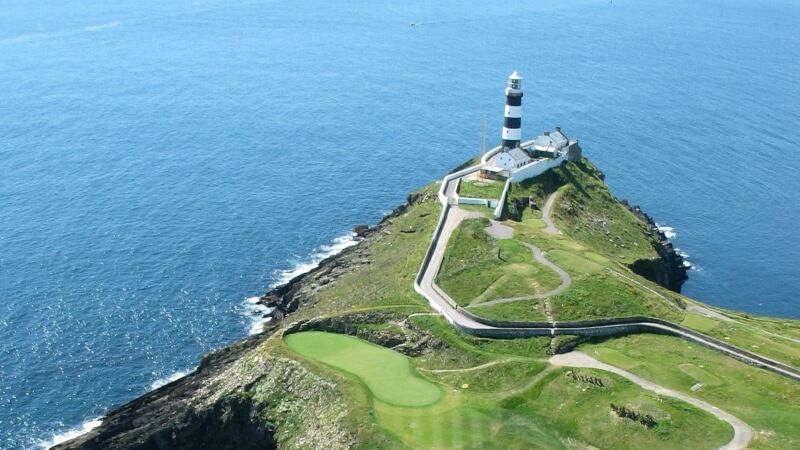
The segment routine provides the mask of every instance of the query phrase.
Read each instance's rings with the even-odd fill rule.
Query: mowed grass
[[[675,337],[643,334],[607,340],[600,343],[582,345],[580,349],[609,364],[619,364],[621,354],[628,360],[637,362],[634,366],[625,367],[629,371],[659,384],[704,400],[740,418],[754,429],[754,439],[748,448],[759,449],[796,449],[800,447],[800,382],[743,363],[719,353]],[[690,388],[699,383],[704,385],[695,391]]]
[[[463,181],[459,184],[458,191],[459,196],[463,197],[487,199],[500,199],[506,182],[490,180],[486,180],[484,181]]]
[[[401,354],[354,337],[332,333],[308,331],[288,335],[284,338],[288,347],[299,354],[318,361],[358,377],[376,398],[389,404],[404,407],[416,407],[434,404],[442,398],[442,391],[439,386],[419,376],[411,364],[409,358]]]
[[[484,306],[470,307],[468,311],[485,318],[498,320],[515,321],[547,321],[544,304],[542,299],[530,299]]]

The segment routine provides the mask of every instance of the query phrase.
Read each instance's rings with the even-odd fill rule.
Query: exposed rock
[[[673,291],[680,293],[682,285],[688,277],[687,268],[682,257],[675,249],[664,233],[658,229],[654,220],[637,205],[632,207],[626,199],[620,202],[625,206],[638,218],[648,226],[650,235],[656,237],[654,248],[659,255],[659,259],[634,261],[629,267],[632,271]]]
[[[355,233],[358,237],[362,237],[362,238],[368,235],[370,231],[370,227],[368,225],[364,224],[358,224],[360,225],[356,225],[353,229],[353,233]]]

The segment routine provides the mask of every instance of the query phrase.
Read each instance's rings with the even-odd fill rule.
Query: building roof
[[[518,73],[517,69],[516,71],[515,69],[509,77],[509,79],[522,79],[522,76]]]
[[[538,149],[548,149],[559,150],[568,146],[569,144],[569,140],[563,132],[557,127],[556,130],[537,137],[534,141],[533,146]]]
[[[514,160],[518,162],[525,161],[531,159],[529,155],[524,151],[519,148],[513,148],[507,151],[507,152],[512,158]]]

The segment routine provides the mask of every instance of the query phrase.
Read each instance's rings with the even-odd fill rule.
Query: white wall
[[[552,168],[557,167],[567,160],[566,155],[562,155],[557,158],[535,161],[527,165],[512,173],[510,180],[515,182],[519,182],[539,175]]]

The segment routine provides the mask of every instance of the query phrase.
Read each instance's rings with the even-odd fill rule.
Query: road
[[[706,402],[690,396],[661,386],[617,367],[603,363],[581,352],[571,352],[566,354],[556,355],[550,358],[549,362],[554,365],[561,366],[600,369],[617,374],[629,380],[643,388],[663,396],[672,397],[690,404],[709,413],[731,425],[734,431],[734,437],[720,450],[737,450],[746,448],[753,436],[753,431],[745,422],[730,414]]]

